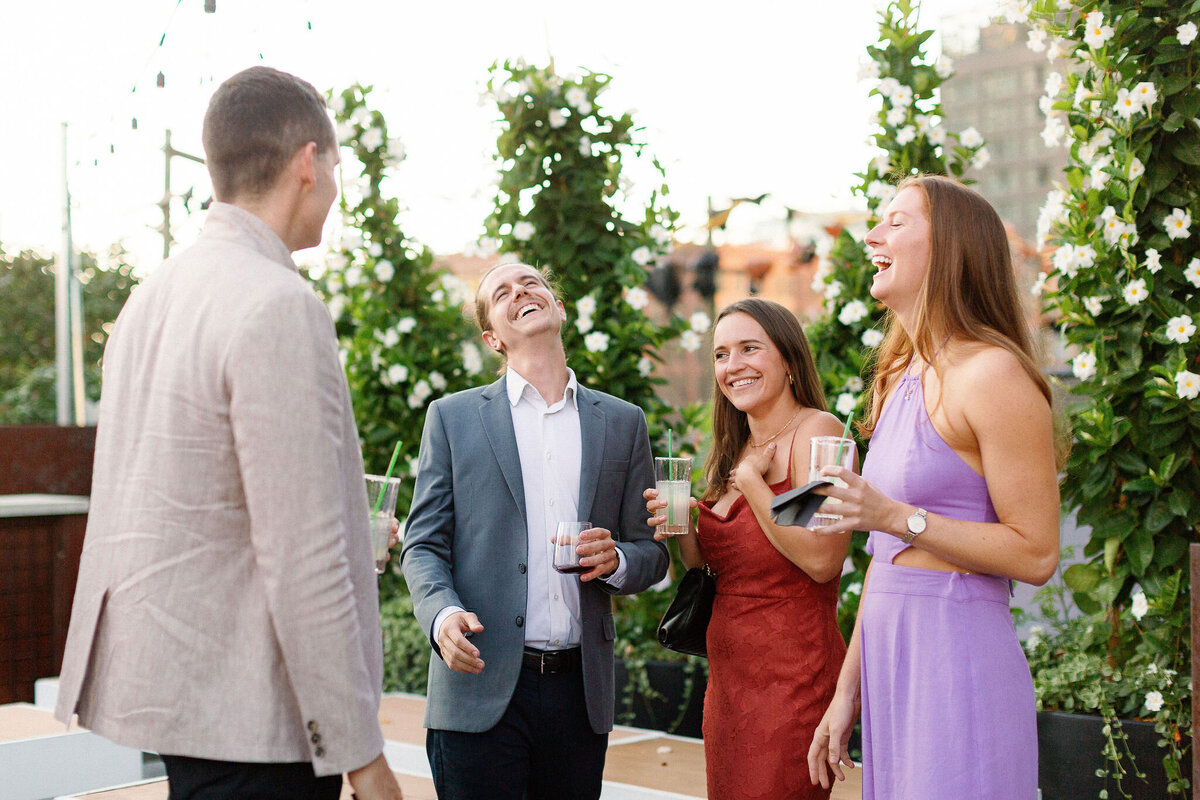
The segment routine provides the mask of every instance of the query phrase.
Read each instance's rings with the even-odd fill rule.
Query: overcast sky
[[[848,191],[853,172],[866,166],[869,101],[857,75],[864,48],[876,39],[878,1],[829,3],[756,0],[727,3],[650,0],[581,3],[568,0],[434,3],[385,0],[216,0],[216,14],[205,14],[203,0],[74,0],[0,3],[0,89],[7,104],[0,138],[0,241],[7,250],[27,246],[57,249],[62,239],[62,122],[69,123],[68,159],[76,245],[96,249],[124,239],[143,268],[153,267],[161,250],[158,202],[164,193],[162,138],[170,127],[175,148],[201,155],[199,134],[205,103],[218,82],[240,69],[260,63],[294,72],[323,90],[360,82],[376,86],[372,104],[386,115],[391,135],[402,137],[409,154],[392,185],[407,206],[402,229],[440,252],[458,252],[477,237],[490,206],[495,109],[479,100],[490,62],[520,56],[542,65],[551,53],[560,73],[586,68],[615,76],[602,102],[609,111],[633,110],[668,178],[687,236],[697,236],[709,195],[718,206],[732,197],[770,192],[773,199],[762,212],[747,211],[739,230],[788,206],[815,213],[857,206]],[[922,25],[940,28],[977,24],[995,9],[988,0],[925,0]],[[171,189],[209,194],[203,167],[175,158]],[[185,219],[181,211],[172,217],[177,238],[192,238],[201,216]],[[161,70],[167,85],[154,85]]]

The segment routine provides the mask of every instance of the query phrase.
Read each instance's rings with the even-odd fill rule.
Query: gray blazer
[[[419,623],[431,638],[434,619],[441,609],[455,604],[476,613],[486,630],[472,638],[487,665],[479,676],[453,672],[439,659],[430,660],[426,728],[478,732],[492,728],[501,718],[515,689],[521,667],[527,599],[527,530],[521,468],[504,377],[491,385],[454,394],[433,403],[428,411],[421,445],[414,498],[406,530],[401,561]],[[665,546],[654,541],[641,492],[654,484],[646,421],[640,409],[617,398],[580,386],[577,397],[582,441],[579,516],[611,531],[625,557],[628,572],[620,593],[632,595],[664,577],[669,561]],[[583,675],[590,726],[597,734],[611,731],[614,712],[613,642],[615,634],[611,597],[617,591],[598,580],[581,583],[582,649]]]
[[[90,512],[55,712],[64,722],[77,710],[82,724],[118,743],[163,753],[221,760],[284,762],[311,761],[318,775],[335,774],[363,766],[383,750],[378,719],[382,662],[377,590],[368,536],[368,511],[357,434],[330,316],[295,268],[283,242],[258,218],[234,206],[216,203],[196,244],[161,266],[129,297],[106,348]]]

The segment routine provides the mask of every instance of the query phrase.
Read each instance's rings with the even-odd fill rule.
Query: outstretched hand
[[[826,466],[821,469],[821,476],[840,479],[847,484],[843,487],[833,484],[818,487],[814,493],[842,500],[835,510],[827,507],[827,512],[841,515],[841,519],[812,530],[822,534],[838,534],[853,531],[906,531],[907,506],[885,495],[864,478],[853,471],[840,466]]]

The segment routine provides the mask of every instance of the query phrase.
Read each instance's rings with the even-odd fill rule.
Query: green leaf
[[[1172,520],[1175,516],[1167,499],[1159,497],[1150,504],[1145,517],[1145,530],[1150,534],[1158,533],[1164,529]]]
[[[1180,517],[1186,517],[1190,511],[1192,503],[1192,493],[1183,490],[1175,489],[1168,497],[1169,506],[1173,514]]]
[[[1067,568],[1063,574],[1064,583],[1075,592],[1086,594],[1092,592],[1100,582],[1102,576],[1096,564],[1075,564]]]
[[[1104,563],[1106,571],[1110,573],[1114,570],[1117,556],[1120,551],[1120,540],[1116,538],[1109,538],[1104,540]]]
[[[1165,77],[1160,88],[1160,94],[1167,96],[1173,95],[1186,87],[1193,82],[1193,79],[1187,71],[1170,74]]]
[[[1180,141],[1170,147],[1171,154],[1180,161],[1193,166],[1200,165],[1200,143],[1194,140],[1186,141]]]

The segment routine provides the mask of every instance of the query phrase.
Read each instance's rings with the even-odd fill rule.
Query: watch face
[[[918,534],[924,531],[926,526],[926,520],[924,516],[918,513],[915,513],[907,518],[908,529],[912,532]]]

